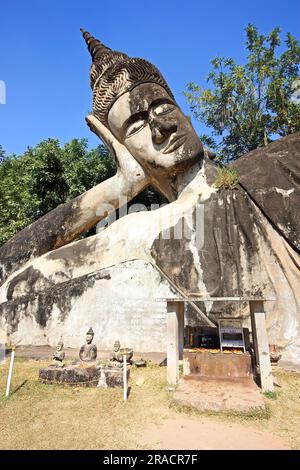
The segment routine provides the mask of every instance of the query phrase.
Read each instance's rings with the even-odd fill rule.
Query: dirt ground
[[[48,364],[44,361],[17,358],[14,370],[11,395],[8,400],[4,397],[9,361],[0,364],[0,449],[291,449],[300,449],[300,374],[278,370],[275,375],[281,386],[277,392],[265,398],[267,405],[267,413],[200,413],[193,410],[176,407],[172,401],[172,392],[169,392],[166,382],[166,368],[153,364],[144,369],[132,368],[131,372],[129,400],[123,403],[122,389],[75,388],[41,384],[37,380],[39,368]],[[137,385],[141,377],[145,380],[142,386]]]
[[[144,433],[142,437],[142,442],[146,445],[149,443],[157,449],[168,449],[172,450],[181,449],[186,450],[190,449],[205,450],[247,450],[251,449],[262,450],[266,449],[271,450],[288,450],[289,448],[283,439],[268,432],[253,429],[238,423],[224,423],[203,417],[201,419],[179,418],[173,419],[167,419],[159,426],[153,426]]]

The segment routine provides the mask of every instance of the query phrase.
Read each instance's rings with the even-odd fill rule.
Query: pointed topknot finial
[[[92,335],[94,335],[94,331],[93,330],[91,326],[87,332],[87,334]]]
[[[87,44],[88,48],[93,60],[93,62],[99,60],[103,54],[110,52],[111,52],[111,49],[106,46],[94,37],[87,31],[86,32],[83,28],[79,28]]]
[[[92,58],[92,63],[90,71],[90,84],[93,91],[93,115],[108,127],[107,119],[109,110],[117,98],[122,94],[132,89],[139,84],[146,83],[155,83],[161,86],[165,89],[172,99],[175,99],[165,80],[159,71],[155,66],[143,59],[133,58],[122,52],[110,49],[84,29],[80,28],[82,34]]]

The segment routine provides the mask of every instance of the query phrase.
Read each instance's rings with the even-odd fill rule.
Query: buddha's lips
[[[175,137],[171,138],[169,142],[163,151],[162,154],[170,153],[176,150],[185,143],[186,139],[186,136],[184,135],[178,135],[180,136],[175,135]]]

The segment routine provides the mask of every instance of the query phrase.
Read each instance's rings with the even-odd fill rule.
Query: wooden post
[[[252,336],[254,344],[255,353],[256,357],[256,361],[259,366],[261,383],[261,387],[263,391],[273,391],[274,387],[273,382],[272,371],[270,359],[268,337],[266,327],[265,315],[263,301],[251,301],[253,300],[249,301],[250,307],[252,330]]]
[[[184,310],[184,306],[183,302],[176,302],[168,301],[167,304],[167,380],[170,385],[177,385],[179,378],[179,349],[181,349],[181,353],[183,356],[183,332]],[[179,332],[180,334],[180,341],[179,338]]]

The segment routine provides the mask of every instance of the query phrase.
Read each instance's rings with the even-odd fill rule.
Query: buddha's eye
[[[154,108],[153,111],[154,115],[158,116],[170,113],[171,112],[176,108],[176,106],[170,103],[163,103],[165,104],[161,104]]]
[[[141,129],[145,127],[146,123],[146,120],[144,119],[140,119],[129,125],[127,129],[125,134],[125,138],[128,138],[140,131]]]

